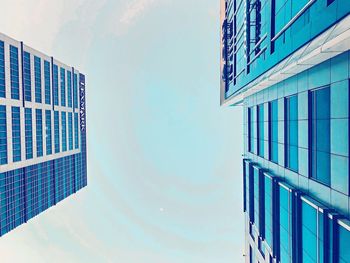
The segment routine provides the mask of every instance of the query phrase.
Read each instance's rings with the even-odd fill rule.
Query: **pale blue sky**
[[[211,0],[51,0],[2,0],[2,10],[0,18],[0,31],[83,71],[87,77],[88,173],[88,187],[0,239],[0,254],[3,262],[105,262],[130,263],[216,263],[243,262],[243,226],[241,182],[242,122],[240,108],[223,108],[219,106],[219,66],[220,48],[219,1]]]

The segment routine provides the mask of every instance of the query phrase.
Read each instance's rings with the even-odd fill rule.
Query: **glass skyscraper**
[[[242,173],[243,179],[243,206],[245,221],[245,262],[284,262],[310,263],[308,262],[350,263],[350,171],[349,167],[350,61],[350,1],[346,0],[221,0],[221,106],[243,106],[244,154]]]
[[[0,34],[0,236],[3,235],[34,217],[87,185],[86,140],[85,90],[85,76],[76,69],[68,66],[7,36]]]

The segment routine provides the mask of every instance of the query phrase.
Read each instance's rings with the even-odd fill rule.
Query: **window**
[[[243,162],[243,211],[246,212],[247,210],[247,206],[249,202],[248,194],[249,192],[249,167],[250,163],[248,160],[244,159]]]
[[[269,103],[269,128],[270,132],[269,137],[269,151],[270,161],[277,163],[278,163],[278,102],[279,101],[275,100]]]
[[[73,100],[74,108],[78,108],[78,85],[77,74],[74,74],[73,81]]]
[[[0,164],[6,164],[8,163],[7,150],[7,129],[6,106],[2,105],[0,105]]]
[[[23,73],[24,91],[24,95],[25,101],[30,101],[32,100],[31,95],[31,76],[30,53],[26,52],[24,52],[23,57]]]
[[[46,154],[48,155],[52,154],[52,128],[51,122],[52,124],[51,117],[51,111],[49,110],[45,110],[45,122],[46,140]]]
[[[65,74],[65,70],[64,68],[60,68],[60,72],[61,86],[61,106],[66,106],[66,85]]]
[[[66,112],[61,112],[62,131],[62,151],[67,151],[67,129],[66,125],[67,121],[66,116]]]
[[[295,95],[287,98],[286,97],[285,104],[285,157],[286,167],[298,173],[298,99],[297,95]]]
[[[292,226],[291,222],[292,214],[292,201],[291,199],[292,193],[289,187],[279,182],[279,206],[279,237],[280,243],[279,241],[280,250],[279,248],[280,254],[280,262],[293,262],[292,259]]]
[[[303,203],[302,210],[302,242],[303,246],[302,251],[302,256],[303,262],[317,262],[317,213],[316,209],[307,204]]]
[[[43,130],[42,125],[43,127],[42,114],[42,110],[40,109],[36,109],[36,134],[37,152],[37,157],[39,157],[43,156]]]
[[[234,84],[240,81],[240,80],[243,75],[242,73],[244,72],[247,64],[245,43],[246,39],[246,29],[245,31],[246,25],[246,12],[245,4],[237,2],[234,6],[234,11],[233,28],[234,28],[232,36],[233,40],[233,46],[235,51],[233,55],[233,59],[229,58],[233,61],[233,70]],[[231,67],[229,71],[232,71]]]
[[[32,109],[28,108],[25,108],[25,137],[26,155],[26,159],[32,159],[33,157],[33,140],[32,121]]]
[[[324,243],[324,216],[321,209],[319,209],[319,204],[307,197],[302,197],[301,214],[302,218],[301,222],[302,226],[301,232],[302,262],[325,262]]]
[[[246,168],[245,172],[246,180],[245,178],[246,184],[246,191],[245,189],[246,197],[246,208],[249,216],[249,220],[250,222],[254,222],[254,202],[253,204],[254,198],[254,185],[253,187],[254,180],[251,162],[247,160],[246,163],[245,170]]]
[[[45,103],[49,105],[51,104],[51,82],[50,77],[51,79],[50,68],[50,62],[46,61],[44,61],[44,70],[45,88]]]
[[[311,154],[311,178],[312,178],[326,185],[330,185],[330,87],[313,90],[310,94],[311,98],[311,116],[308,118],[311,122],[311,148],[310,146]]]
[[[19,71],[18,52],[18,48],[11,45],[10,48],[10,67],[11,91],[11,98],[19,100]]]
[[[339,244],[339,249],[338,262],[345,263],[350,263],[350,251],[349,247],[350,241],[350,222],[347,220],[340,220],[338,221],[339,227],[338,225],[339,231],[339,241],[338,246]]]
[[[272,197],[273,193],[272,194],[273,188],[273,179],[270,175],[264,174],[264,207],[265,227],[264,231],[265,237],[266,242],[271,249],[272,249],[273,241],[273,201]]]
[[[60,151],[60,143],[59,126],[59,113],[58,111],[54,111],[54,141],[55,149],[55,153],[59,153]]]
[[[35,102],[38,103],[42,103],[42,96],[41,71],[41,60],[39,57],[35,56],[34,59],[34,63],[35,81]]]
[[[5,98],[6,94],[5,77],[5,61],[4,46],[4,42],[2,41],[0,41],[0,97],[1,97]]]
[[[21,161],[21,135],[20,116],[20,108],[18,107],[12,107],[12,136],[13,156],[13,162],[16,162]]]
[[[308,0],[300,0],[296,1],[284,0],[276,0],[275,5],[275,14],[276,32],[278,32],[287,24],[288,24],[293,17],[310,1]],[[289,12],[285,11],[288,10]]]
[[[253,167],[252,176],[252,180],[253,180],[250,191],[251,191],[251,195],[250,199],[252,204],[252,209],[254,212],[251,222],[254,223],[256,228],[258,232],[256,236],[261,235],[259,236],[263,236],[264,224],[263,197],[262,193],[263,195],[264,189],[263,191],[262,176],[261,170],[260,168],[256,166],[251,166]]]
[[[267,34],[270,28],[269,20],[270,18],[266,16],[267,10],[271,7],[267,4],[267,1],[256,0],[251,2],[250,6],[246,19],[249,24],[249,30],[247,30],[248,35],[247,44],[247,57],[248,65],[247,70],[248,74],[250,70],[255,68],[258,65],[260,57],[264,59],[265,55],[265,50],[267,46]]]
[[[53,65],[53,85],[54,101],[54,105],[59,105],[58,90],[58,67],[57,65]]]
[[[252,153],[254,153],[254,136],[255,138],[254,131],[254,126],[255,122],[254,121],[254,112],[253,108],[248,108],[248,151]]]
[[[73,129],[72,114],[70,111],[68,114],[68,126],[69,142],[69,150],[73,150]]]
[[[261,104],[257,106],[258,128],[258,154],[260,157],[264,157],[264,134],[265,136],[264,129],[264,106],[265,105]]]
[[[75,135],[74,139],[75,143],[75,149],[78,149],[79,147],[79,129],[78,131],[79,127],[78,118],[78,113],[74,113],[74,129]]]
[[[68,107],[72,107],[72,73],[69,71],[67,71],[67,85],[68,101]]]

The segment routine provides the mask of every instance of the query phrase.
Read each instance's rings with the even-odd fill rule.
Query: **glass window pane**
[[[343,226],[339,225],[339,258],[341,263],[350,263],[350,251],[349,247],[350,241],[350,233],[349,228],[344,228]]]
[[[327,185],[330,185],[330,155],[329,153],[317,151],[316,154],[316,172],[317,176],[316,179],[321,182]]]
[[[329,87],[325,88],[319,89],[313,92],[315,92],[315,98],[316,106],[315,104],[316,114],[316,118],[319,119],[329,119],[330,113],[330,91]]]
[[[312,124],[311,153],[311,160],[312,172],[311,177],[327,185],[330,185],[330,90],[328,86],[324,88],[315,90],[311,92],[311,115],[312,119],[311,126]]]
[[[317,151],[330,152],[330,120],[329,118],[325,120],[317,120],[316,123],[316,149]]]
[[[264,128],[264,106],[262,103],[260,106],[259,104],[257,108],[258,112],[258,155],[262,157],[264,157],[264,137],[265,133]]]
[[[286,145],[285,144],[286,154],[285,152],[286,159],[286,167],[297,172],[298,170],[298,99],[296,95],[286,98],[285,108],[286,116],[286,121],[285,119],[286,129],[285,139]]]

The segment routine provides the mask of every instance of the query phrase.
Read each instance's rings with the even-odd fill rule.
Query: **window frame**
[[[308,122],[309,135],[308,142],[309,146],[308,149],[309,165],[308,178],[319,183],[329,187],[331,186],[331,129],[330,125],[331,117],[331,104],[330,97],[331,89],[329,84],[324,86],[313,89],[308,92]],[[313,95],[319,91],[324,89],[328,89],[329,94],[328,98],[329,102],[329,115],[327,120],[329,121],[329,148],[328,157],[329,155],[328,161],[329,165],[328,174],[329,181],[328,183],[321,180],[317,177],[317,171],[315,172],[315,176],[313,176],[314,172],[314,166],[317,166],[317,138],[318,137],[314,138],[314,128],[317,133],[317,124],[315,128],[313,122],[314,122],[313,115],[317,113],[317,101],[315,104]],[[314,139],[316,141],[315,146],[313,143]],[[313,162],[315,157],[315,163]],[[317,118],[314,120],[318,120]],[[316,150],[312,149],[316,148]]]
[[[285,148],[284,157],[284,167],[289,170],[294,172],[299,173],[299,155],[298,151],[299,147],[298,136],[299,136],[298,131],[299,127],[298,110],[299,112],[298,99],[298,93],[291,95],[284,98],[284,144]],[[291,153],[290,146],[291,146],[290,139],[289,135],[290,135],[289,129],[290,127],[290,123],[293,121],[297,122],[296,123],[296,140],[297,145],[295,146],[297,150],[296,153],[296,168],[291,167],[291,163],[293,163],[289,160],[289,156],[291,156],[290,151]],[[290,107],[290,100],[293,98],[297,99],[296,100],[296,116],[297,116],[296,120],[290,119],[290,109],[287,107]]]
[[[269,161],[278,164],[279,160],[278,152],[278,144],[279,146],[278,139],[278,121],[279,123],[278,116],[278,99],[274,99],[276,100],[269,101],[268,104],[268,133]],[[273,125],[275,121],[277,124],[276,128],[277,140],[275,141],[273,141]],[[274,103],[276,103],[276,109],[277,113],[276,120],[272,120],[273,113],[273,109],[272,108]],[[276,143],[277,145],[276,160],[274,160],[272,155],[273,151],[273,144]]]
[[[262,158],[265,158],[265,126],[264,128],[265,122],[265,103],[261,103],[256,106],[257,124],[257,155]],[[262,122],[261,120],[261,116],[259,115],[262,115]],[[262,129],[262,133],[261,135],[261,131]],[[261,111],[262,109],[262,113]]]

